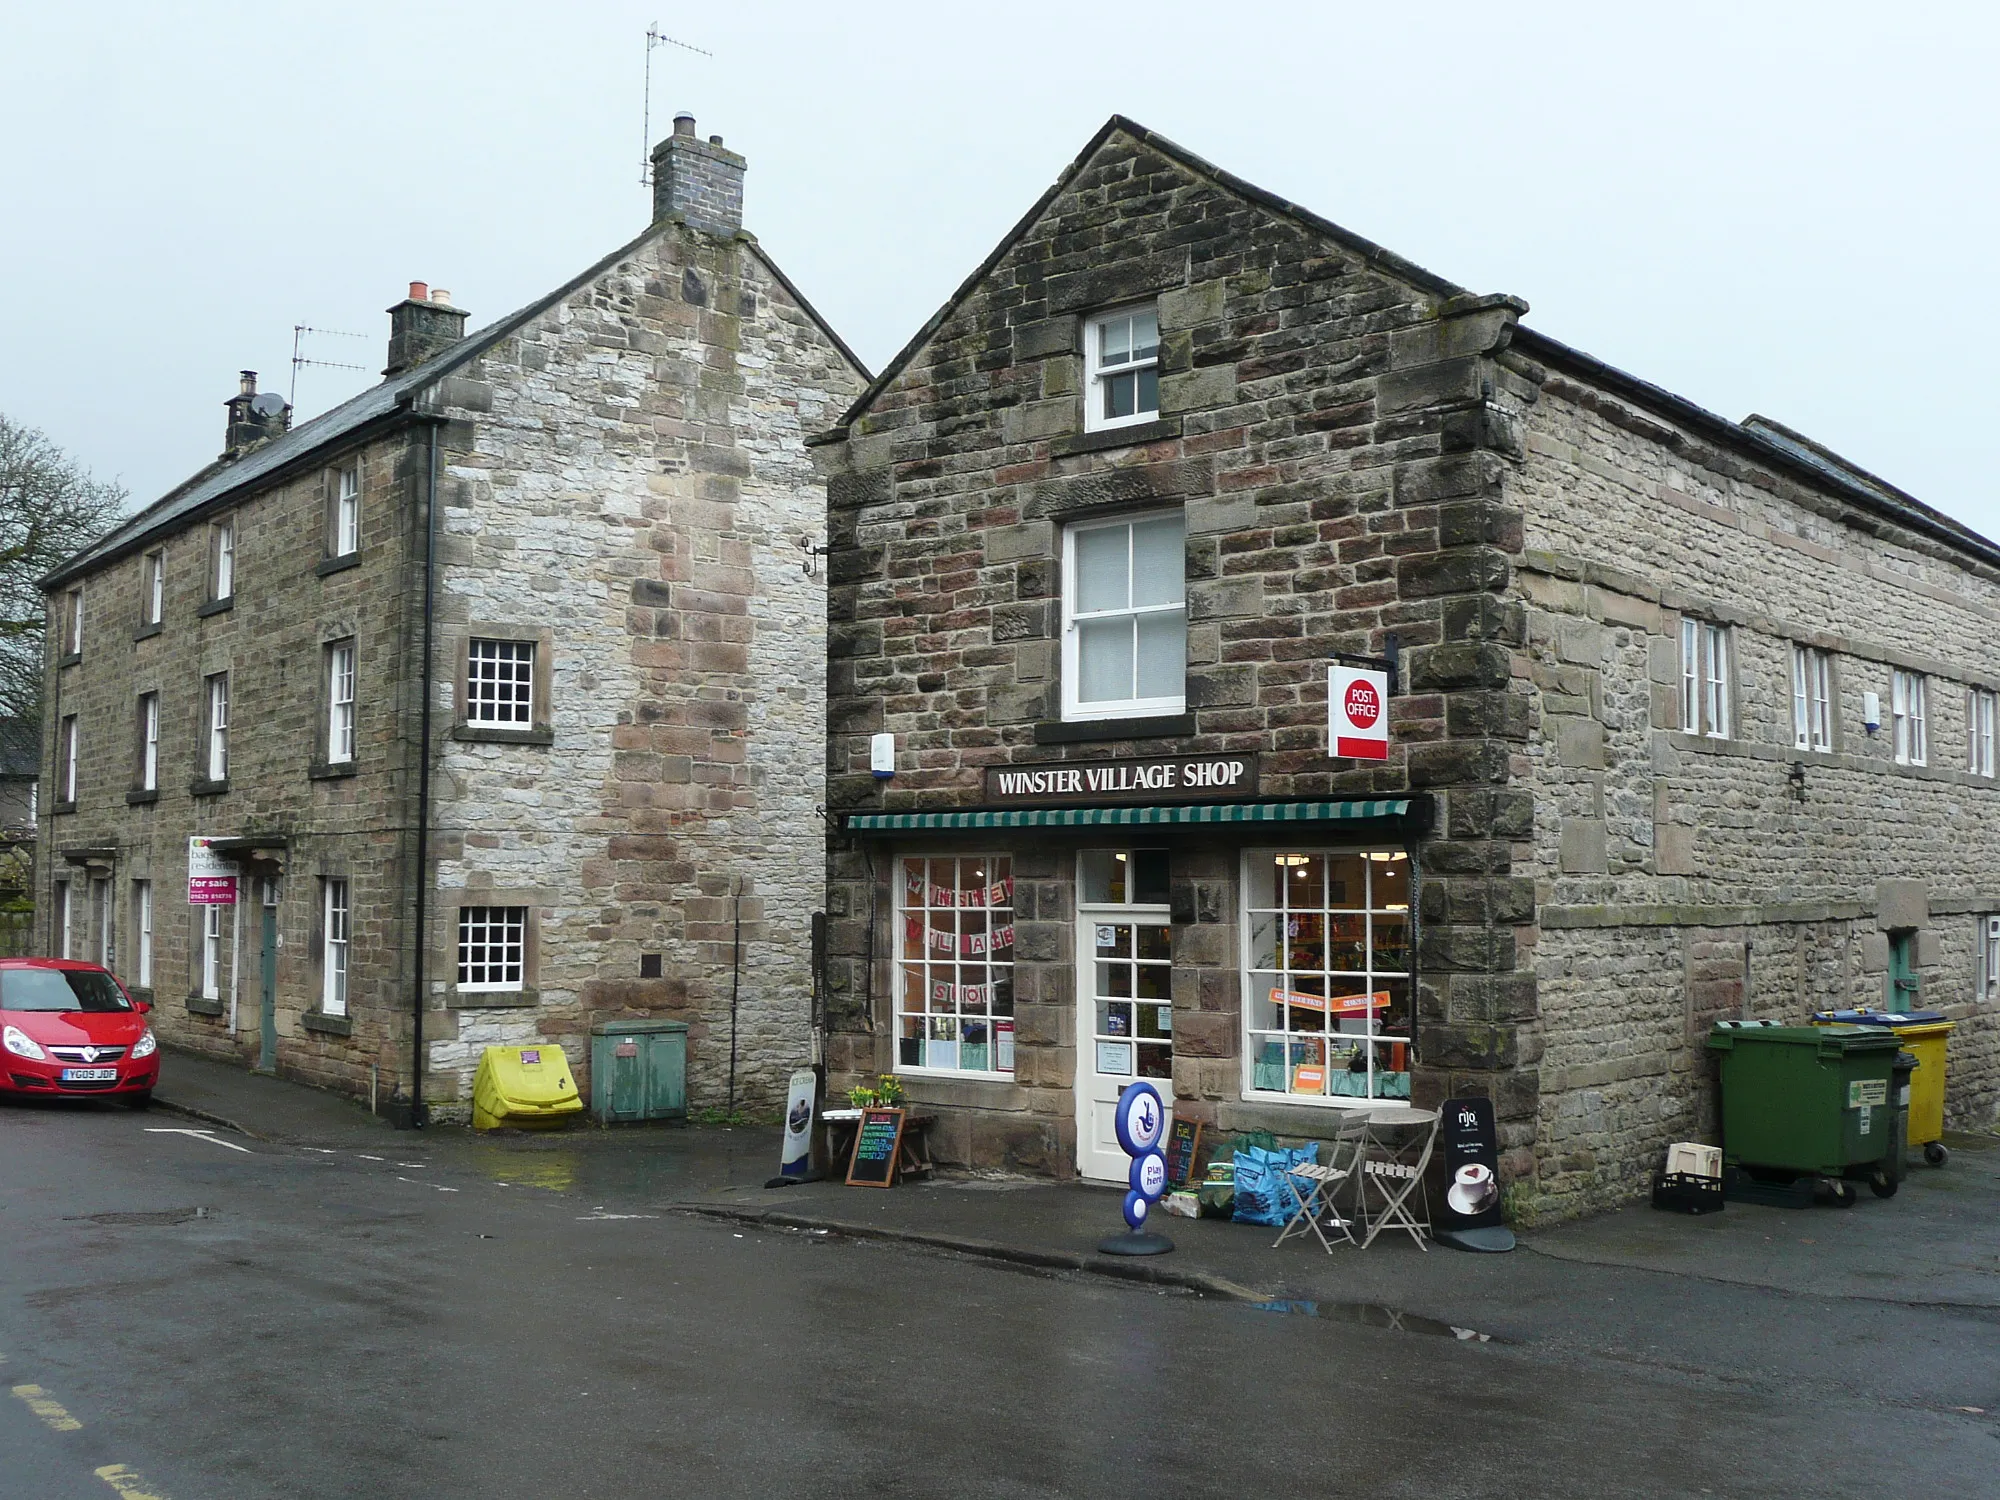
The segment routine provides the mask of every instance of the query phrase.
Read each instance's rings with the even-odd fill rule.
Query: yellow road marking
[[[39,1385],[23,1384],[12,1387],[12,1394],[21,1400],[54,1431],[79,1431],[83,1424],[68,1413],[59,1403],[49,1398]]]
[[[122,1500],[168,1500],[168,1497],[147,1489],[143,1478],[122,1464],[112,1464],[94,1470],[95,1475],[106,1482]]]

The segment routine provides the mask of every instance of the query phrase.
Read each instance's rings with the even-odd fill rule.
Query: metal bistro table
[[[1437,1111],[1404,1106],[1391,1106],[1368,1111],[1361,1161],[1361,1208],[1367,1227],[1360,1247],[1367,1248],[1385,1227],[1409,1231],[1421,1249],[1428,1250],[1427,1239],[1431,1231],[1424,1179],[1434,1147],[1440,1117]]]

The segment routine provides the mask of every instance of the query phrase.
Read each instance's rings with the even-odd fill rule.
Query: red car
[[[103,1096],[120,1099],[135,1108],[147,1107],[158,1076],[158,1040],[145,1017],[151,1006],[131,999],[110,971],[90,963],[44,958],[0,959],[0,1095],[59,1097]]]

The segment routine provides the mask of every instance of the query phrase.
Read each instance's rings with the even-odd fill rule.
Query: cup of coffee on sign
[[[1474,1162],[1460,1167],[1456,1172],[1448,1196],[1449,1206],[1461,1215],[1471,1216],[1485,1212],[1498,1201],[1499,1189],[1492,1170],[1482,1163]]]

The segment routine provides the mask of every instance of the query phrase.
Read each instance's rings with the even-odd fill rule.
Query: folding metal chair
[[[1292,1199],[1293,1211],[1272,1248],[1282,1245],[1287,1238],[1310,1230],[1330,1255],[1334,1247],[1326,1231],[1331,1228],[1337,1238],[1358,1245],[1353,1220],[1341,1214],[1337,1201],[1340,1188],[1355,1179],[1355,1169],[1363,1156],[1369,1136],[1366,1114],[1355,1113],[1342,1122],[1328,1148],[1329,1161],[1325,1164],[1307,1163],[1295,1166],[1285,1175],[1284,1186]]]
[[[1403,1108],[1373,1112],[1367,1117],[1368,1137],[1361,1167],[1363,1210],[1368,1222],[1360,1247],[1366,1249],[1384,1228],[1404,1229],[1426,1253],[1431,1230],[1425,1175],[1434,1147],[1439,1115],[1435,1111]],[[1368,1201],[1371,1186],[1380,1202],[1371,1208]],[[1414,1195],[1416,1211],[1410,1205]]]

